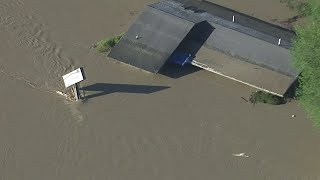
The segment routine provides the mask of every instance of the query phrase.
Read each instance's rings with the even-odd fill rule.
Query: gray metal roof
[[[238,58],[232,57],[224,53],[218,51],[214,51],[204,46],[197,53],[196,59],[193,60],[192,64],[196,66],[200,67],[204,66],[204,69],[218,74],[231,79],[245,84],[264,91],[280,96],[284,96],[284,95],[290,86],[295,80],[295,78],[267,69],[257,65],[240,60]]]
[[[112,50],[108,56],[133,66],[155,73],[159,71],[169,58],[175,51],[181,51],[185,53],[190,53],[196,56],[196,61],[203,64],[213,71],[230,78],[235,79],[246,84],[273,92],[278,95],[283,95],[293,81],[295,80],[299,73],[292,68],[290,64],[290,53],[291,41],[295,34],[293,32],[271,24],[206,1],[190,0],[164,0],[146,7],[121,40]],[[204,47],[214,52],[221,52],[229,56],[230,58],[217,59],[217,54],[204,53]],[[236,16],[236,21],[232,23],[232,16]],[[278,38],[282,39],[280,46],[278,44]],[[142,37],[136,40],[136,36]],[[218,63],[220,67],[215,67]],[[235,57],[239,62],[234,59]]]
[[[210,2],[203,0],[166,0],[150,5],[153,7],[186,19],[196,21],[196,19],[199,21],[207,20],[226,27],[243,33],[265,41],[271,43],[277,43],[279,38],[282,38],[281,47],[289,49],[292,46],[291,41],[295,34],[293,31],[289,30],[273,24],[269,23],[247,15]],[[233,16],[235,16],[235,23],[232,23]],[[193,15],[196,14],[196,17]]]
[[[193,21],[180,18],[148,6],[147,6],[132,25],[121,40],[111,51],[108,56],[128,64],[154,73],[158,72],[178,46],[195,24]],[[138,40],[135,36],[139,36]]]
[[[220,51],[245,61],[280,73],[295,78],[299,74],[290,66],[290,56],[289,49],[291,46],[291,39],[295,36],[293,32],[260,20],[254,18],[206,1],[190,0],[166,0],[150,5],[153,7],[160,10],[181,18],[197,22],[207,20],[215,29],[204,45],[208,47],[208,48]],[[279,37],[282,37],[281,46],[277,45]],[[236,15],[236,22],[232,23],[232,15]]]

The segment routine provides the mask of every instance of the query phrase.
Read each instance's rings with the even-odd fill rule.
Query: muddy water
[[[217,3],[224,6],[255,17],[262,20],[272,22],[276,20],[278,21],[282,21],[292,17],[296,14],[294,13],[296,12],[288,10],[285,3],[280,3],[280,1],[278,0],[270,0],[266,1],[260,0],[247,0],[243,1],[231,0],[223,1],[225,0],[209,0],[210,2]]]
[[[295,102],[280,106],[257,105],[253,107],[240,97],[246,98],[252,89],[204,71],[188,68],[178,73],[171,68],[163,73],[172,76],[185,75],[178,78],[171,78],[165,75],[151,75],[115,62],[88,48],[91,44],[100,39],[126,30],[143,7],[150,0],[128,1],[94,0],[42,1],[38,0],[18,1],[0,0],[0,82],[1,112],[0,127],[0,179],[226,179],[313,179],[319,179],[319,165],[320,135],[307,118],[304,112]],[[78,103],[69,103],[54,93],[55,90],[63,90],[61,75],[79,66],[83,66],[86,72],[87,79],[82,86],[88,99]],[[249,0],[243,2],[238,6],[236,1],[224,1],[228,5],[246,9],[272,9],[280,5],[276,1],[253,3]],[[269,11],[262,11],[260,17],[284,17],[291,13],[285,10],[269,14]],[[249,157],[237,157],[232,154],[244,153]],[[290,118],[293,113],[297,118]]]
[[[1,55],[2,53],[1,59],[2,71],[8,73],[13,77],[21,77],[25,78],[25,81],[31,82],[34,86],[48,89],[57,86],[60,79],[60,75],[71,69],[72,61],[71,59],[63,54],[61,49],[50,36],[48,28],[41,16],[35,13],[32,8],[27,8],[24,1],[17,0],[17,1],[4,0],[0,2],[0,22],[2,35],[0,36],[1,40]]]

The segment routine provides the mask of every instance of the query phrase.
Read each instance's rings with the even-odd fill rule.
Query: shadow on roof
[[[202,21],[202,22],[196,24],[189,32],[176,49],[173,53],[183,53],[190,54],[194,57],[200,49],[203,46],[214,30],[215,29],[211,24],[206,21]]]
[[[206,21],[202,21],[202,22],[196,24],[189,32],[179,45],[175,50],[172,55],[176,54],[174,53],[191,54],[194,58],[200,49],[205,43],[215,29],[211,24]],[[161,69],[159,73],[169,77],[172,78],[179,78],[181,77],[198,71],[202,69],[199,68],[191,65],[186,65],[182,67],[174,64],[166,63]]]

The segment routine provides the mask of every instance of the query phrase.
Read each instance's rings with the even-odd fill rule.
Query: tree
[[[299,25],[295,27],[295,30],[297,35],[293,42],[293,47],[291,50],[293,65],[301,74],[299,78],[299,86],[296,93],[298,101],[304,108],[308,114],[308,115],[315,123],[315,125],[320,127],[320,0],[309,0],[308,5],[309,3],[308,22],[304,25]]]
[[[252,93],[249,99],[250,102],[254,104],[259,103],[263,103],[275,105],[278,105],[286,103],[286,100],[283,98],[261,91],[257,91]]]

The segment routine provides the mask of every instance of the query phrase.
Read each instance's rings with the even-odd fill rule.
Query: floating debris
[[[245,102],[249,102],[246,98],[242,97],[240,98],[243,99]]]
[[[56,93],[65,97],[68,97],[68,95],[60,91],[56,91]]]
[[[96,45],[93,45],[89,46],[89,49],[94,49],[98,46]]]
[[[64,97],[68,100],[73,101],[74,99],[72,96],[57,90],[56,93]]]
[[[248,158],[250,156],[246,155],[244,154],[246,153],[241,153],[237,154],[233,154],[233,156],[239,157],[243,157]]]

